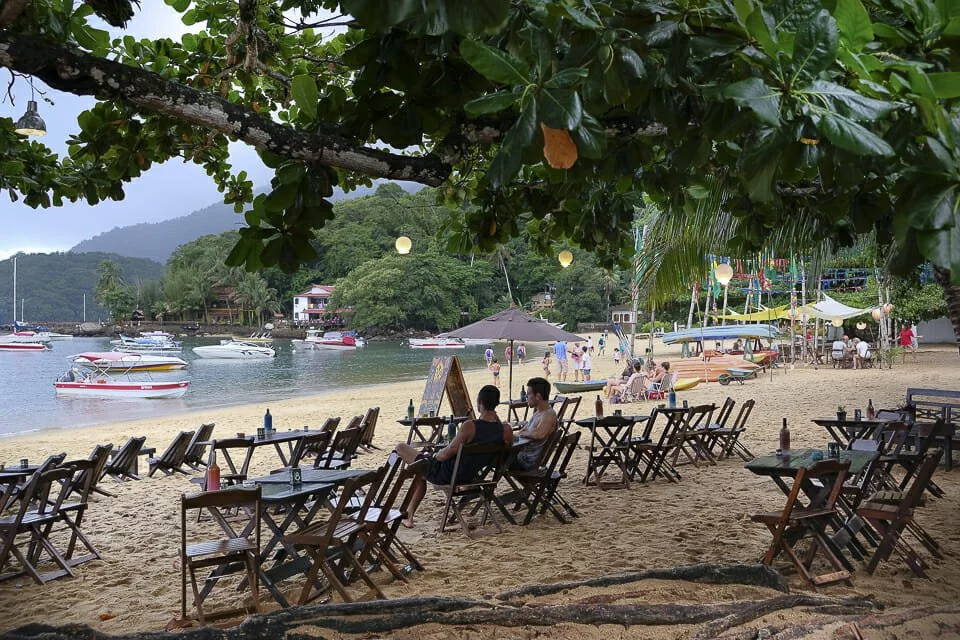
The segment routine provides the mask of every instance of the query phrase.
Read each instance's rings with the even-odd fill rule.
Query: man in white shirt
[[[841,339],[836,339],[832,344],[832,351],[831,355],[834,361],[842,362],[844,358],[845,353],[846,349],[846,345],[845,341]]]
[[[588,349],[584,349],[581,358],[581,363],[583,379],[585,381],[591,381],[591,375],[592,361],[590,353]]]
[[[859,338],[855,338],[854,341],[855,348],[854,357],[854,369],[864,368],[865,362],[869,360],[871,356],[869,349],[869,344],[865,341],[860,340]]]

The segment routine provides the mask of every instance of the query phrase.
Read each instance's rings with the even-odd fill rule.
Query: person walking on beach
[[[444,448],[434,454],[424,453],[405,443],[398,443],[394,450],[406,464],[412,464],[421,459],[428,459],[430,463],[424,478],[414,484],[407,518],[401,522],[405,527],[410,528],[414,526],[414,515],[426,492],[426,482],[439,486],[449,485],[453,479],[453,469],[457,455],[461,447],[468,444],[503,444],[510,446],[513,442],[513,432],[509,423],[502,423],[495,410],[500,400],[500,390],[493,386],[486,385],[480,389],[477,399],[478,418],[464,422],[451,442]],[[474,479],[481,469],[492,463],[496,454],[465,456],[461,461],[457,473],[457,483],[467,483]]]
[[[582,350],[583,353],[591,352],[594,348],[594,344],[592,336],[588,335],[585,346]]]
[[[505,349],[504,353],[505,357],[505,363],[511,363],[513,356],[513,350],[512,345],[508,344]]]
[[[554,356],[556,357],[558,364],[558,380],[566,382],[568,369],[567,352],[566,342],[562,341],[558,341],[554,347]]]
[[[582,377],[583,381],[590,381],[591,377],[592,359],[589,350],[585,349],[581,357],[581,361]]]
[[[598,339],[598,355],[601,356],[605,355],[606,338],[605,334],[601,334]]]
[[[574,382],[578,382],[581,381],[582,367],[582,355],[579,344],[575,344],[570,354],[570,358],[572,365],[574,378]]]
[[[494,385],[498,390],[500,387],[500,376],[501,366],[498,361],[498,359],[494,358],[491,365],[490,370],[492,371],[494,383]]]
[[[521,367],[524,363],[524,360],[526,356],[526,347],[522,342],[517,348],[517,355],[518,363]]]
[[[484,355],[485,359],[487,368],[490,369],[494,358],[494,352],[492,348],[493,347],[489,347],[485,350]]]
[[[619,365],[621,361],[621,352],[619,348],[615,347],[613,351],[613,357],[615,365]]]
[[[900,344],[904,349],[908,349],[913,353],[917,352],[913,342],[914,334],[909,325],[904,325],[900,333]]]
[[[542,365],[544,373],[544,378],[549,379],[551,375],[551,355],[549,351],[546,351],[544,357],[542,361]]]

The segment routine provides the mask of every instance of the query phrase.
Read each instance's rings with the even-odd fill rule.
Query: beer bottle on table
[[[407,410],[407,416],[408,420],[413,421],[415,416],[415,410],[412,398],[411,398],[408,405]]]
[[[600,395],[597,395],[595,403],[596,417],[603,417],[604,413],[603,412],[603,403]]]
[[[781,451],[785,454],[790,451],[790,433],[789,429],[787,425],[787,419],[783,417],[782,426],[779,437],[780,441],[780,447]]]
[[[867,415],[867,419],[872,420],[876,418],[876,411],[872,402],[872,399],[869,399],[866,411]]]
[[[211,452],[211,462],[206,471],[205,488],[206,491],[218,491],[220,488],[220,469],[216,461],[216,452],[215,450]]]

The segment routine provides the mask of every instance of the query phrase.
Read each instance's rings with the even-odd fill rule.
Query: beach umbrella
[[[585,341],[582,337],[567,331],[548,322],[534,317],[516,308],[510,308],[456,330],[441,334],[442,337],[476,339],[508,340],[512,354],[514,341],[529,342]],[[509,398],[512,403],[512,364],[513,360],[511,356],[509,364]]]

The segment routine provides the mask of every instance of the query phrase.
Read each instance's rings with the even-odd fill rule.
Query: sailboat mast
[[[13,314],[14,325],[16,322],[16,306],[17,294],[16,290],[17,284],[17,257],[14,255],[13,260]]]

